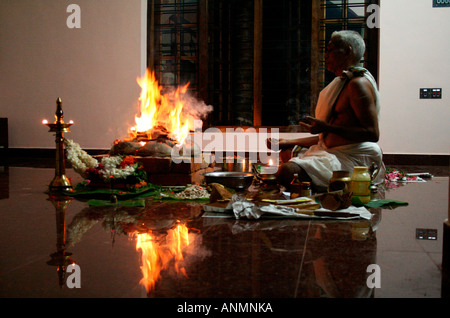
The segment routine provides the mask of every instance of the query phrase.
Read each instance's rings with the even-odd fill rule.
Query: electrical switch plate
[[[420,99],[441,99],[442,97],[442,89],[440,88],[420,88]]]
[[[431,98],[435,98],[439,99],[442,98],[442,89],[440,88],[434,88],[433,87],[432,92]]]
[[[423,240],[437,240],[437,234],[438,234],[436,229],[429,229],[417,228],[416,231],[416,239]]]

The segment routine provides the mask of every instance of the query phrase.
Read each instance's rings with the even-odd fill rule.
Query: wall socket
[[[420,228],[416,228],[416,239],[423,240],[437,240],[437,237],[438,233],[437,229],[430,229]]]
[[[420,99],[442,99],[442,89],[440,88],[420,88]]]

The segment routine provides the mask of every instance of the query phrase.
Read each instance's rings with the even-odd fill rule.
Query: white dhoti
[[[299,165],[311,178],[313,183],[316,187],[323,188],[327,187],[334,171],[345,170],[351,174],[355,166],[371,166],[373,162],[379,168],[373,180],[375,184],[383,183],[385,174],[385,167],[382,158],[382,152],[377,143],[369,142],[364,142],[335,147],[326,149],[322,144],[315,145],[308,149],[302,149],[298,157],[294,157],[290,161]]]
[[[303,149],[299,152],[298,156],[291,159],[290,162],[294,162],[304,169],[311,178],[313,183],[316,187],[323,188],[327,187],[334,171],[345,170],[351,174],[354,166],[371,166],[373,162],[379,168],[373,180],[375,184],[383,183],[385,175],[385,167],[382,158],[382,151],[377,143],[369,142],[356,143],[332,148],[327,148],[323,142],[323,136],[319,133],[319,143],[307,149]],[[346,78],[337,77],[325,88],[320,93],[316,109],[315,117],[324,121],[328,122],[332,107],[344,86]],[[376,103],[377,111],[379,114],[379,95],[375,80],[366,69],[364,75],[373,86],[376,96]],[[352,72],[348,71],[344,73],[349,79],[353,76]]]

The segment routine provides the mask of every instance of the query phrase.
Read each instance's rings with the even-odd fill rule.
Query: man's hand
[[[294,146],[295,145],[290,144],[288,140],[284,139],[280,139],[268,138],[266,140],[266,144],[268,149],[275,150],[274,148],[276,147],[276,151],[280,150],[287,149]]]
[[[296,146],[297,145],[303,147],[310,147],[318,143],[318,136],[309,136],[307,137],[303,137],[295,139],[278,139],[270,138],[266,139],[266,144],[268,148],[268,149],[275,150],[274,147],[278,146],[276,151],[281,150],[287,150],[292,148]]]
[[[279,144],[280,140],[272,138],[267,138],[266,140],[266,144],[268,149],[272,149],[273,144],[274,145],[278,145],[278,150],[279,148]]]
[[[322,133],[326,131],[328,126],[325,122],[319,119],[308,116],[305,118],[308,122],[309,123],[301,122],[300,121],[300,125],[306,128],[312,134],[317,134]]]

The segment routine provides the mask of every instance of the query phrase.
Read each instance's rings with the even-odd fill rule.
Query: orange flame
[[[182,144],[189,133],[189,122],[188,117],[183,115],[183,109],[185,102],[183,98],[187,91],[189,83],[173,92],[165,94],[161,93],[162,89],[159,85],[154,73],[147,69],[145,74],[142,78],[137,78],[137,82],[141,88],[141,93],[139,98],[140,110],[140,116],[135,116],[136,127],[130,128],[130,134],[136,134],[136,132],[146,132],[150,137],[152,129],[158,126],[163,126],[169,133],[169,137]]]
[[[161,275],[161,271],[169,268],[169,265],[173,262],[175,270],[177,274],[182,274],[187,277],[185,269],[183,265],[183,251],[189,244],[189,239],[188,228],[182,224],[178,224],[175,228],[168,230],[167,236],[165,237],[165,241],[156,240],[156,237],[150,233],[136,233],[137,238],[136,249],[142,251],[142,263],[141,270],[143,277],[140,282],[141,284],[145,286],[147,293],[154,287]]]

